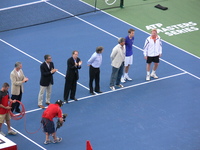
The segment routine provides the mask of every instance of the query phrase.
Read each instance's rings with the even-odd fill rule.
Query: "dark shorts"
[[[49,120],[50,119],[42,118],[41,122],[43,125],[43,131],[49,133],[47,134],[51,134],[55,132],[55,127],[54,122]]]
[[[159,56],[151,57],[148,56],[147,59],[146,63],[150,63],[154,62],[155,63],[159,63]]]

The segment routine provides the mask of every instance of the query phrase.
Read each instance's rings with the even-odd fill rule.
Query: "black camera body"
[[[57,121],[57,125],[56,130],[62,126],[65,121],[65,120],[68,115],[66,114],[62,114],[63,122],[60,122],[59,118]]]

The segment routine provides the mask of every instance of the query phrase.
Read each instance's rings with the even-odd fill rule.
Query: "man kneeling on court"
[[[6,134],[4,134],[1,130],[2,125],[4,122],[5,119],[6,121],[6,122],[8,130],[8,134],[15,135],[18,133],[16,132],[12,130],[11,131],[10,122],[10,116],[9,111],[10,111],[12,107],[9,106],[8,103],[11,102],[15,103],[17,101],[15,100],[12,101],[9,97],[8,88],[9,90],[9,85],[8,83],[4,83],[2,86],[2,87],[0,91],[0,134],[4,136],[6,136]]]
[[[53,118],[58,117],[60,122],[62,123],[63,121],[62,115],[62,111],[60,107],[64,104],[63,103],[61,100],[58,100],[54,103],[56,104],[50,104],[47,109],[43,112],[42,119],[41,123],[43,124],[43,129],[46,135],[46,138],[44,144],[55,143],[61,142],[62,140],[62,138],[58,138],[56,135],[55,125],[53,121]],[[53,141],[51,141],[49,137],[51,134],[53,138]]]

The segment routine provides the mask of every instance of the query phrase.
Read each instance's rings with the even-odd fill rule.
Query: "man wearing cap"
[[[60,108],[63,104],[64,103],[60,100],[58,100],[54,103],[56,104],[50,104],[47,109],[43,112],[42,117],[41,123],[43,124],[43,129],[46,135],[46,138],[44,144],[55,143],[61,142],[62,140],[62,138],[57,137],[56,134],[55,125],[53,121],[53,118],[58,117],[60,122],[63,123],[62,112],[61,108]],[[53,141],[51,141],[49,137],[51,134],[53,138]]]
[[[123,86],[124,85],[120,84],[120,80],[123,73],[124,66],[125,54],[125,39],[123,38],[119,38],[118,41],[119,44],[118,44],[114,47],[110,56],[111,60],[112,72],[110,80],[110,88],[111,90],[115,90],[115,84],[118,87],[122,88]]]

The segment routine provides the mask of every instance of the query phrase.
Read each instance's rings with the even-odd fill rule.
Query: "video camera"
[[[59,118],[57,121],[57,125],[56,130],[62,126],[65,121],[65,120],[68,115],[66,114],[62,114],[63,122],[60,122]]]

